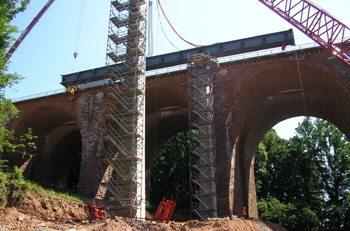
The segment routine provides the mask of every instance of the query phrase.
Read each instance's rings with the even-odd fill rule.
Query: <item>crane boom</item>
[[[350,38],[345,37],[350,31],[349,26],[337,19],[332,15],[309,0],[258,0],[286,20],[305,34],[310,38],[345,64],[350,68],[350,56],[346,52],[350,50],[350,46],[346,47],[345,43],[349,42]]]
[[[24,39],[35,25],[46,11],[51,5],[54,1],[55,0],[49,0],[37,15],[31,22],[16,41],[7,52],[5,55],[6,60],[9,60],[12,55],[13,54]]]

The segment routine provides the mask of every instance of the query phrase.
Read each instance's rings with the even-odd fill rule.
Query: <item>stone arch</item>
[[[44,106],[36,108],[28,113],[19,121],[15,129],[16,134],[22,134],[26,131],[28,127],[32,128],[35,135],[42,136],[48,133],[58,126],[68,122],[75,121],[75,120],[72,114],[63,108],[57,106],[47,105],[49,106]]]
[[[146,158],[145,162],[146,174],[146,197],[150,196],[150,173],[153,163],[160,148],[169,138],[180,132],[188,130],[188,100],[186,92],[186,88],[178,87],[171,85],[161,85],[155,80],[148,85],[146,92],[146,137],[145,152]]]
[[[70,171],[73,166],[79,168],[81,162],[75,163],[73,162],[81,155],[82,149],[82,141],[79,127],[73,115],[64,108],[56,106],[44,106],[35,108],[26,114],[17,124],[15,128],[15,135],[20,135],[26,132],[28,127],[33,129],[33,135],[39,136],[35,141],[38,150],[28,150],[27,153],[35,153],[30,165],[25,170],[24,175],[31,180],[38,182],[56,184],[66,187],[68,182],[73,180],[69,174]],[[14,160],[23,161],[21,158],[14,158]],[[79,183],[76,182],[73,184],[77,185]]]
[[[248,206],[250,216],[257,217],[258,215],[257,210],[254,171],[254,156],[259,143],[268,130],[279,122],[292,117],[303,115],[313,116],[328,120],[349,136],[350,132],[349,120],[346,116],[350,111],[350,107],[346,104],[350,99],[349,89],[348,89],[338,81],[337,77],[319,68],[301,63],[297,69],[295,63],[283,60],[276,67],[270,68],[255,75],[246,82],[242,86],[231,104],[230,116],[232,116],[230,123],[235,125],[228,128],[228,134],[230,137],[232,148],[233,167],[230,174],[234,179],[234,186],[230,190],[234,191],[230,199],[234,201],[229,204],[240,213],[243,206]],[[300,74],[302,82],[302,90],[300,82]],[[241,102],[237,105],[233,102]]]
[[[164,143],[171,137],[181,131],[188,130],[188,99],[186,91],[186,88],[173,86],[171,83],[164,86],[154,80],[147,86],[146,93],[146,138],[146,169],[150,168],[157,152],[163,143]]]
[[[188,130],[188,108],[169,108],[159,111],[155,112],[147,116],[147,120],[148,122],[146,130],[147,141],[146,142],[146,169],[151,168],[152,163],[157,153],[163,144],[170,138],[176,134],[180,132]]]
[[[41,182],[53,184],[69,188],[76,190],[79,183],[79,174],[82,150],[82,140],[80,132],[76,124],[67,124],[58,127],[48,134],[45,141],[45,146],[40,156],[35,163],[37,165],[34,169],[36,170],[33,175],[33,180]],[[39,163],[42,168],[37,168]],[[41,161],[44,164],[40,164]]]

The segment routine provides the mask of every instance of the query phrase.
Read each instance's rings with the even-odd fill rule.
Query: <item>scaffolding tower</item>
[[[215,155],[213,120],[213,77],[215,72],[219,67],[217,61],[206,54],[201,53],[193,55],[189,60],[188,65],[188,70],[190,75],[189,80],[189,90],[190,100],[189,104],[190,154],[190,161],[191,168],[190,172],[191,188],[191,211],[198,216],[199,220],[205,220],[210,217],[217,217],[217,209],[215,171],[214,163]]]
[[[105,81],[106,85],[104,118],[97,152],[98,160],[98,179],[96,199],[105,200],[109,197],[113,198],[113,206],[109,206],[109,211],[116,215],[141,219],[145,219],[145,193],[144,138],[145,92],[145,80],[146,60],[145,56],[146,44],[146,19],[147,7],[146,0],[111,0],[107,47],[106,64],[108,70]]]

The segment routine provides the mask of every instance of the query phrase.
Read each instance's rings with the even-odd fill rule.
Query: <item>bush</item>
[[[309,230],[318,230],[317,225],[318,227],[318,218],[316,213],[310,209],[307,205],[303,204],[294,204],[290,203],[286,204],[281,203],[278,199],[271,197],[268,200],[262,199],[258,201],[259,216],[261,219],[265,219],[269,220],[274,223],[279,224],[285,228],[290,231]]]
[[[18,182],[22,182],[24,181],[23,172],[21,169],[20,171],[16,165],[14,168],[14,171],[11,173],[6,174],[8,175],[8,179],[11,180]]]

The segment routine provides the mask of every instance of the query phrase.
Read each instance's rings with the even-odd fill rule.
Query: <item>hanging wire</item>
[[[276,84],[278,77],[281,72],[281,60],[278,60],[276,67],[273,72],[272,79],[271,79],[269,84],[266,85],[269,86],[268,92],[269,90],[269,93],[270,97],[273,91],[273,90],[276,86]],[[250,167],[254,157],[256,156],[256,153],[258,149],[259,145],[258,143],[257,145],[257,149],[256,150],[252,149],[251,150],[248,155],[243,155],[248,157],[247,158],[246,160],[244,157],[243,161],[244,171],[246,173]],[[267,115],[269,114],[267,110],[267,106],[263,107],[262,106],[262,111],[261,115],[262,115],[259,119],[262,123],[266,123],[268,119],[269,119]],[[258,140],[261,133],[260,134],[261,127],[259,127],[256,132],[252,134],[253,138],[252,140],[256,141]],[[243,189],[243,185],[241,184],[239,189],[238,187],[238,194],[241,194]],[[234,201],[235,205],[239,199],[238,195]],[[264,102],[262,100],[257,106],[259,105]],[[250,129],[250,133],[251,131],[253,129]],[[266,132],[264,136],[266,136]],[[247,182],[244,183],[247,184]],[[243,163],[238,163],[241,164]],[[255,167],[255,162],[254,165]]]
[[[155,102],[156,100],[155,104],[156,102],[155,119],[155,133],[154,148],[155,156],[154,154],[155,158],[157,154],[157,118],[158,102],[158,86],[156,86],[156,98]]]
[[[152,0],[149,1],[148,14],[148,18],[147,33],[148,35],[147,40],[147,44],[148,52],[146,56],[147,57],[152,56],[153,54],[154,47],[153,46],[153,40],[154,42],[153,35],[153,10],[152,6],[153,4]]]
[[[82,24],[83,15],[84,11],[85,0],[81,0],[79,14],[78,22],[77,27],[76,34],[75,49],[73,55],[74,56],[73,71],[74,73],[75,63],[76,59],[78,55],[78,51],[80,39]]]
[[[300,84],[301,91],[302,93],[303,103],[305,114],[306,117],[308,115],[307,112],[306,104],[305,99],[304,90],[302,82],[302,78],[300,69],[299,60],[297,53],[297,51],[295,51],[295,55],[297,63],[298,72]]]
[[[160,2],[160,0],[158,0],[158,3],[163,14],[168,23],[172,29],[176,34],[181,39],[185,42],[192,46],[196,47],[200,47],[202,45],[197,45],[186,40],[177,32],[173,26],[165,13],[165,12]]]
[[[159,5],[157,3],[157,8],[158,10],[157,10],[159,22],[160,22],[161,29],[164,35],[168,41],[175,49],[180,50],[180,49],[175,46],[170,40],[165,32],[162,24],[161,19],[159,12]]]

